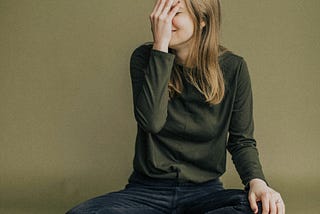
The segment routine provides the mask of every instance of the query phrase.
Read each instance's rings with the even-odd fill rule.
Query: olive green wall
[[[0,169],[0,213],[62,213],[79,202],[94,196],[123,188],[131,171],[136,127],[133,116],[129,64],[130,54],[136,46],[152,39],[148,17],[155,0],[89,0],[0,0]],[[288,213],[313,213],[320,208],[318,195],[320,175],[318,149],[320,109],[319,97],[320,65],[319,59],[320,45],[319,14],[320,4],[319,0],[289,0],[275,1],[242,0],[238,1],[223,1],[223,42],[229,48],[246,59],[250,69],[254,93],[255,134],[265,173],[271,186],[281,192],[287,204]],[[242,188],[239,177],[229,159],[228,172],[222,177],[226,187]]]

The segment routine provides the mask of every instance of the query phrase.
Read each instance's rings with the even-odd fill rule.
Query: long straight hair
[[[175,62],[169,83],[169,94],[171,99],[176,93],[180,94],[183,89],[181,75],[185,75],[186,79],[200,92],[204,95],[207,103],[212,104],[219,104],[223,99],[225,91],[225,87],[223,75],[219,65],[218,57],[227,50],[219,44],[221,20],[221,9],[220,0],[185,0],[186,5],[188,12],[189,12],[194,23],[194,31],[191,42],[190,51],[188,55],[184,66],[187,68],[194,68],[187,72],[182,72],[178,65]],[[204,28],[199,24],[203,21],[205,24]]]

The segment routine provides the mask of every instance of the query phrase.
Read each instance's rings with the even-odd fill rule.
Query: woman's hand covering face
[[[150,15],[151,28],[153,35],[154,42],[154,46],[153,48],[161,51],[168,52],[168,47],[171,39],[172,33],[172,20],[176,13],[178,12],[180,4],[180,0],[157,0],[157,1],[151,14]]]

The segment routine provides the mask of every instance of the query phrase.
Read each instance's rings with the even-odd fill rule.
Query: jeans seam
[[[177,205],[178,195],[178,188],[180,187],[175,187],[173,191],[174,191],[172,198],[171,206],[172,210],[172,214],[175,214],[176,212]]]

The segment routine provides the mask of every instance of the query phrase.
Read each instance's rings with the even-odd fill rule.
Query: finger
[[[158,0],[160,1],[158,6],[159,7],[155,8],[154,13],[157,17],[158,16],[160,15],[167,0]]]
[[[158,0],[154,3],[156,4],[154,5],[152,13],[156,13],[155,12],[158,8],[162,0]]]
[[[276,202],[272,197],[269,201],[269,208],[270,214],[276,214],[277,213],[277,209]]]
[[[282,202],[278,203],[280,204],[281,212],[279,213],[284,214],[285,214],[285,205],[283,200],[282,199],[281,197],[280,200]],[[278,212],[279,212],[279,211],[278,210]]]
[[[181,3],[181,1],[180,0],[177,2],[178,3],[174,5],[168,15],[169,18],[172,19],[173,19],[173,18],[178,11],[180,7]]]
[[[266,194],[265,193],[262,197],[261,202],[262,200],[262,207],[263,209],[262,214],[269,214],[269,196]]]
[[[167,15],[171,8],[174,2],[174,0],[167,0],[166,4],[165,5],[161,14],[165,16],[167,16]]]
[[[255,194],[250,194],[248,198],[249,200],[250,206],[252,210],[254,213],[258,213],[258,208],[256,200],[256,198]]]
[[[278,202],[277,204],[276,202],[277,210],[277,214],[283,214],[284,213],[283,210],[283,203],[282,202]]]

